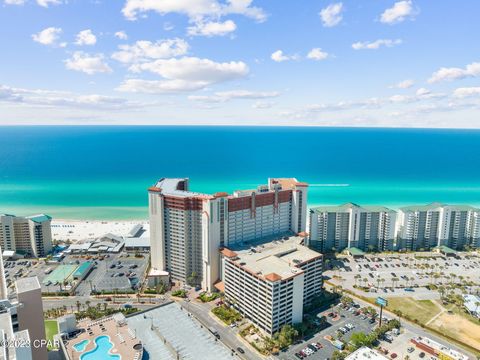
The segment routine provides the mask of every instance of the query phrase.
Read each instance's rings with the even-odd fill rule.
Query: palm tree
[[[77,312],[80,312],[81,304],[81,303],[78,299],[76,302],[77,310]]]
[[[90,310],[90,305],[91,301],[90,300],[86,300],[86,302],[85,302],[88,310],[89,308]]]
[[[395,288],[395,283],[399,281],[399,278],[397,277],[393,277],[392,280],[392,287]]]

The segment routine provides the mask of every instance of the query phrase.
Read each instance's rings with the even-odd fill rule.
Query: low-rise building
[[[469,360],[469,356],[459,352],[451,348],[426,337],[419,337],[421,336],[410,339],[412,343],[419,349],[423,351],[428,354],[440,359],[459,360]]]
[[[266,333],[270,335],[280,330],[283,325],[288,324],[300,323],[303,319],[303,308],[310,303],[312,299],[322,291],[322,274],[323,260],[322,255],[303,245],[304,237],[293,236],[281,238],[267,243],[249,244],[245,247],[235,246],[221,250],[222,260],[222,275],[225,298],[246,317]]]
[[[388,360],[388,358],[383,355],[379,352],[373,349],[366,347],[361,347],[361,348],[352,353],[345,358],[345,360]]]

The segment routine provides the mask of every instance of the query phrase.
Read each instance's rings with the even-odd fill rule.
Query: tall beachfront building
[[[304,238],[296,236],[280,238],[268,243],[252,243],[247,246],[234,245],[221,251],[222,257],[222,275],[225,298],[246,317],[268,334],[272,334],[280,330],[284,324],[302,323],[304,306],[310,304],[312,299],[321,293],[323,282],[322,278],[323,260],[322,255],[303,245]]]
[[[338,206],[329,206],[317,207],[310,210],[310,222],[308,243],[311,248],[323,252],[341,251],[348,248],[357,248],[364,251],[380,251],[392,249],[395,236],[395,229],[396,211],[387,208],[375,206],[361,206],[351,203]]]
[[[220,260],[219,249],[225,247],[283,234],[304,232],[306,228],[307,193],[308,185],[293,179],[269,179],[267,185],[262,185],[252,190],[236,191],[230,195],[221,191],[212,195],[193,192],[189,191],[189,178],[164,178],[148,189],[151,241],[151,266],[153,272],[168,272],[172,280],[188,283],[199,284],[206,290],[213,290],[213,286],[219,279]]]
[[[427,250],[435,247],[444,245],[456,250],[462,250],[466,245],[476,247],[479,245],[480,223],[480,210],[471,206],[457,205],[446,205],[438,203],[433,203],[428,205],[403,207],[399,209],[397,225],[397,244],[396,248],[399,250]]]
[[[2,248],[0,245],[0,300],[3,299],[7,299],[8,297],[8,293],[6,280],[5,271],[3,260],[2,252]]]
[[[38,257],[46,256],[51,251],[52,247],[51,222],[51,217],[43,214],[26,217],[21,217],[5,214],[0,214],[0,246],[5,250],[10,250],[23,255]]]

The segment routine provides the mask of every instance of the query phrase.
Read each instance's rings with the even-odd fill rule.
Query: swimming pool
[[[86,339],[74,345],[73,348],[78,352],[82,352],[84,351],[86,347],[90,340]]]
[[[120,360],[121,356],[117,354],[111,354],[110,351],[113,347],[113,343],[110,340],[109,336],[104,335],[96,338],[95,341],[96,347],[92,350],[88,352],[81,355],[79,360]]]

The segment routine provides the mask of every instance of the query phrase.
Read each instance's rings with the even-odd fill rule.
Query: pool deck
[[[88,319],[82,320],[77,323],[77,328],[86,330],[74,338],[68,340],[65,345],[70,360],[80,360],[81,355],[93,350],[96,346],[95,339],[100,336],[109,336],[114,348],[110,350],[111,355],[119,354],[122,360],[141,359],[142,355],[142,351],[135,350],[134,346],[142,342],[135,336],[135,332],[128,327],[126,321],[120,321],[113,316],[93,321]],[[77,352],[73,346],[85,340],[90,340],[83,352]]]

